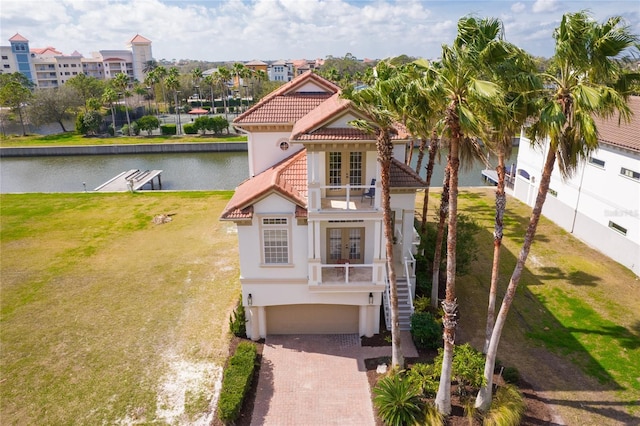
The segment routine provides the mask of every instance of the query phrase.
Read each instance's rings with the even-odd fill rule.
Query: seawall
[[[26,157],[49,156],[96,155],[140,154],[167,153],[213,152],[232,152],[247,151],[247,142],[220,142],[214,143],[197,142],[193,143],[173,143],[149,144],[105,145],[71,146],[39,147],[10,147],[0,148],[0,157]]]

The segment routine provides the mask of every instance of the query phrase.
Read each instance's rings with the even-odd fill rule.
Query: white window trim
[[[260,252],[261,262],[260,266],[269,268],[278,267],[287,267],[292,266],[292,226],[293,218],[289,215],[275,215],[259,215],[259,223]],[[279,263],[267,263],[265,259],[265,246],[264,231],[267,229],[284,229],[287,233],[287,262]],[[264,219],[285,219],[287,224],[264,224]]]

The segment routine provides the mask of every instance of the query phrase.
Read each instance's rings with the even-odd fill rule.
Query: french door
[[[333,186],[340,186],[343,188],[328,189],[328,195],[346,195],[346,190],[343,186],[348,185],[363,185],[364,169],[364,153],[359,151],[350,152],[332,151],[327,153],[327,169],[328,185]],[[351,195],[362,195],[362,187],[351,191]]]
[[[362,264],[364,261],[364,228],[327,228],[327,263],[332,264],[344,263],[357,264]]]

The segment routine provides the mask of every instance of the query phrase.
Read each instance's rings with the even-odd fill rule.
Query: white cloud
[[[526,6],[525,4],[521,2],[516,2],[518,3],[514,3],[511,7],[511,11],[515,13],[519,13],[523,12],[526,8]]]
[[[153,55],[158,59],[200,59],[212,61],[226,60],[323,58],[328,55],[341,56],[348,52],[358,57],[380,58],[402,54],[432,58],[440,55],[441,45],[454,40],[458,18],[470,14],[485,17],[502,17],[509,40],[527,50],[535,47],[535,54],[550,56],[553,48],[552,31],[561,17],[558,1],[552,0],[525,1],[437,2],[422,0],[83,0],[1,0],[3,9],[0,15],[0,43],[7,45],[7,40],[17,32],[29,39],[31,47],[53,46],[67,54],[77,50],[86,56],[97,50],[122,49],[135,34],[140,34],[152,41]],[[624,15],[639,29],[635,2],[594,2],[592,8],[596,19],[601,20],[610,15]],[[575,11],[585,7],[581,2],[563,2],[563,11]]]
[[[557,0],[536,0],[532,7],[532,12],[537,13],[552,12],[557,10],[558,8]]]

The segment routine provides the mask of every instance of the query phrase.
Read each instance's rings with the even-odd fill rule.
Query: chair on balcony
[[[375,186],[376,180],[375,178],[371,180],[370,187],[367,191],[363,192],[361,200],[361,203],[365,198],[369,198],[370,200],[370,204],[371,206],[375,197]]]

